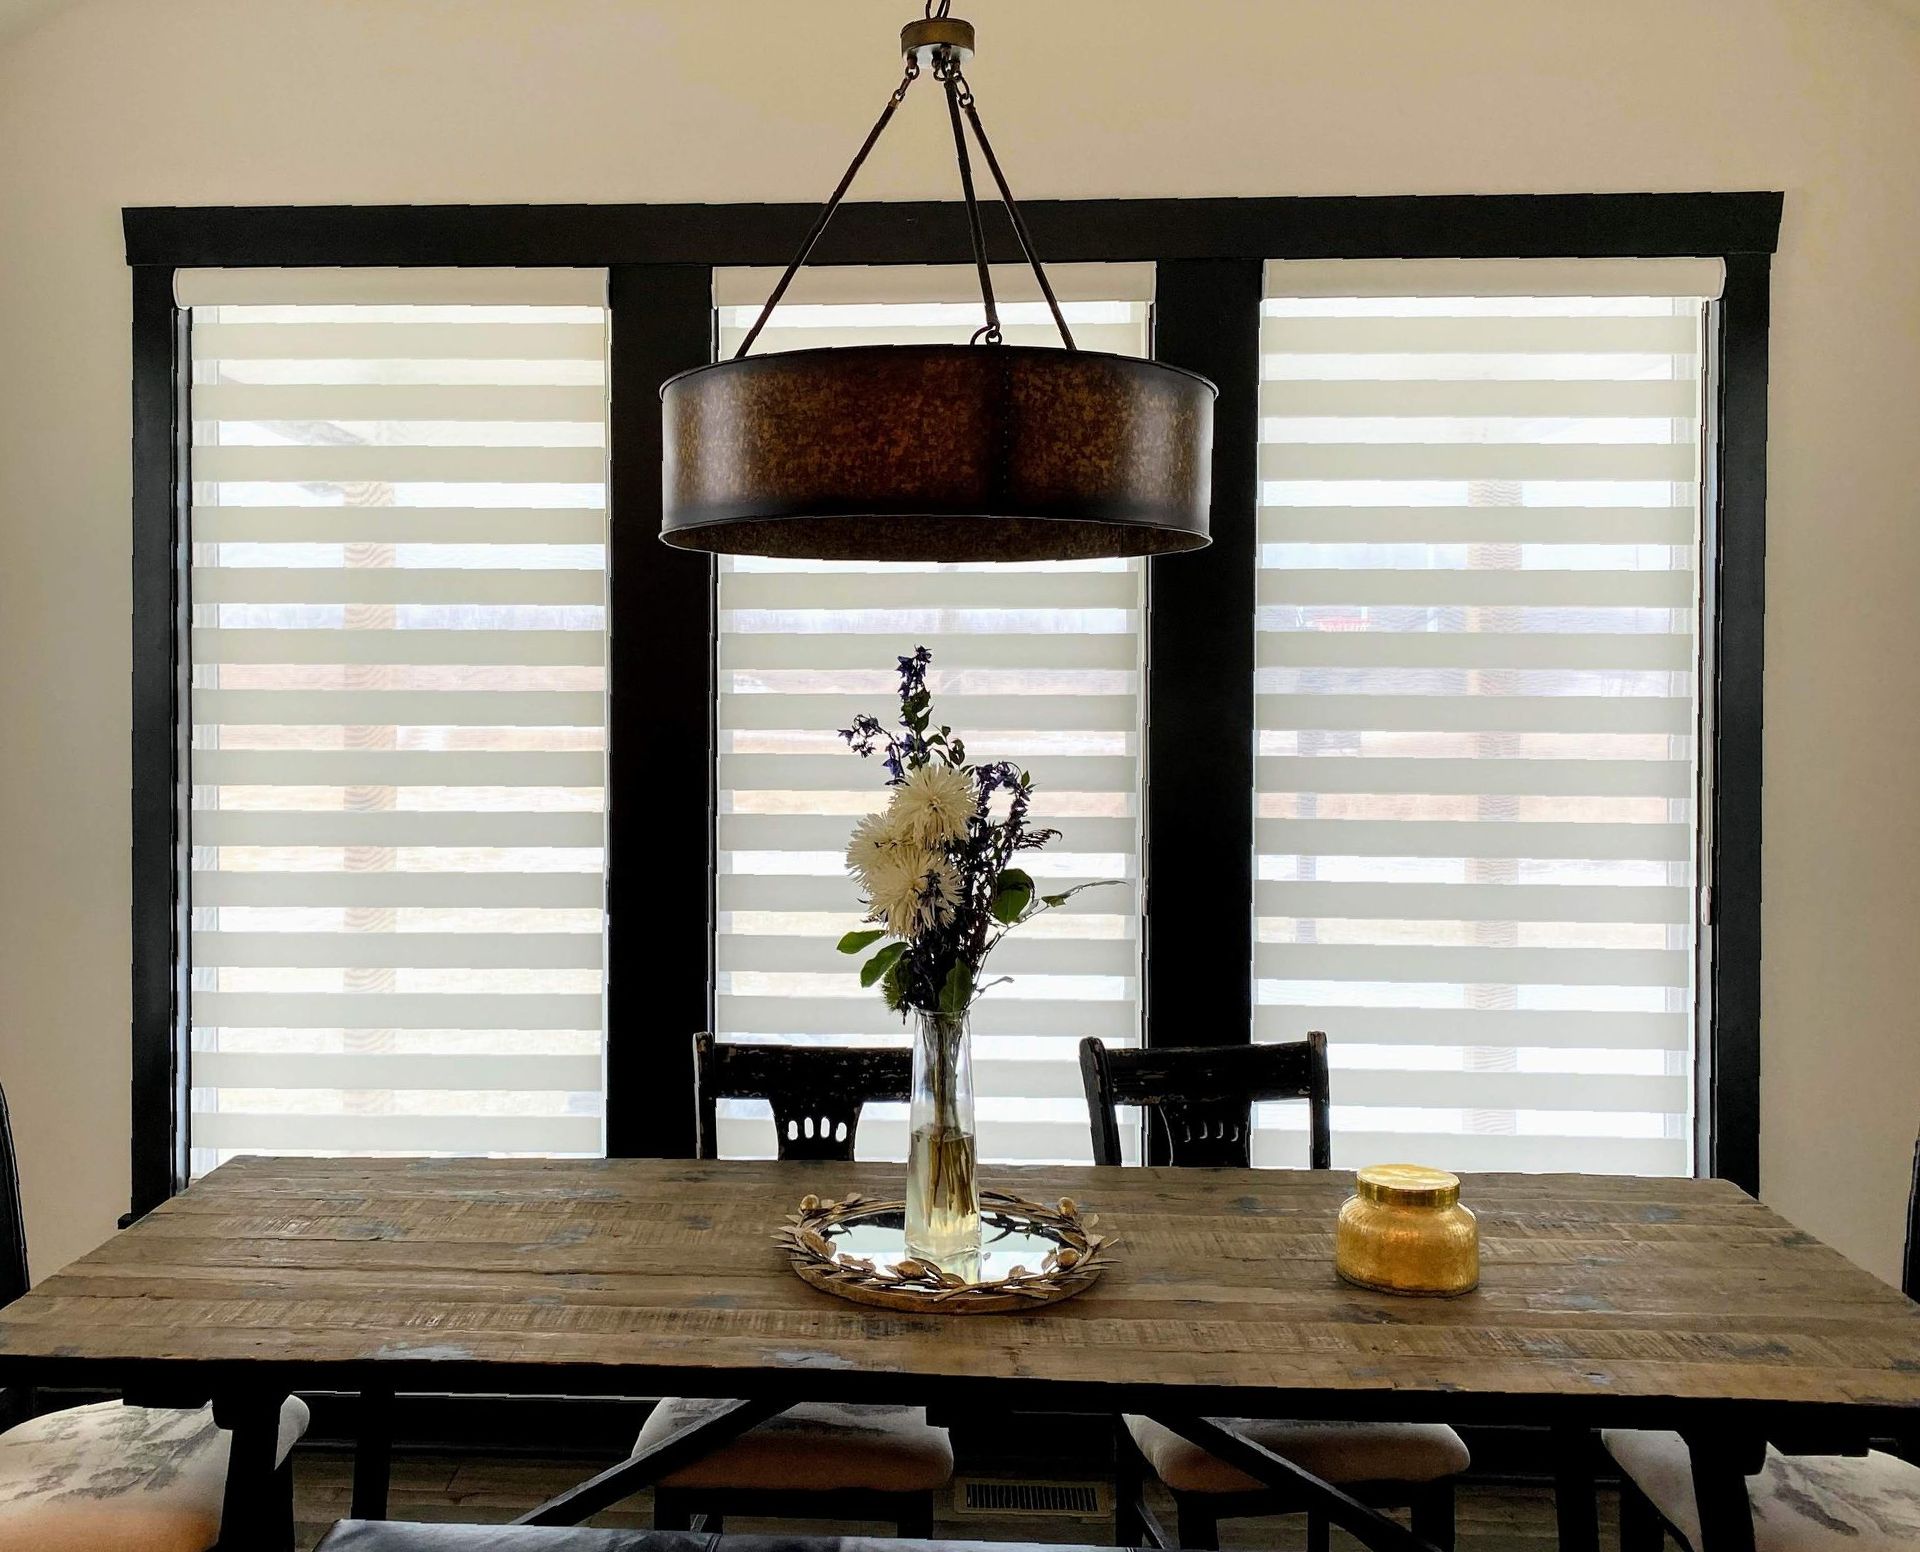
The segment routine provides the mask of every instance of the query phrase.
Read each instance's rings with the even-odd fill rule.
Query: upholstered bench
[[[532,1527],[418,1523],[395,1521],[343,1521],[335,1525],[320,1542],[315,1552],[706,1552],[718,1538],[700,1533],[642,1530],[610,1530],[570,1527]]]
[[[341,1521],[323,1538],[315,1552],[1098,1552],[1091,1548],[1040,1547],[969,1541],[932,1541],[896,1538],[723,1535],[673,1531],[459,1525],[398,1522]]]

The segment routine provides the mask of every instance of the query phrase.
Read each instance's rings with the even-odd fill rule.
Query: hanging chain
[[[990,171],[1024,257],[1032,271],[1068,352],[1078,349],[1062,309],[1035,248],[1029,230],[987,136],[956,51],[944,45],[932,50],[932,73],[945,89],[970,237],[987,322],[973,337],[974,343],[1003,344],[1002,327],[991,278],[983,227],[962,120],[963,115]],[[736,352],[735,359],[745,358],[812,252],[860,170],[921,71],[916,57],[909,53],[902,78],[835,189],[829,197]],[[925,20],[948,19],[952,0],[924,0]]]
[[[973,342],[1003,344],[1003,335],[988,262],[983,228],[962,121],[963,109],[971,115],[971,93],[966,93],[963,101],[964,80],[957,59],[951,50],[943,48],[934,53],[933,73],[945,90],[965,206],[969,235],[981,290],[986,321],[984,327],[974,334]]]
[[[950,93],[958,87],[957,104],[965,114],[999,192],[1019,245],[1049,308],[1066,350],[1075,351],[1077,347],[1049,278],[1039,257],[1026,223],[986,134],[969,85],[956,65],[948,84]]]
[[[734,359],[744,358],[761,333],[773,312],[786,293],[798,272],[804,265],[867,158],[920,73],[918,61],[909,55],[902,78],[838,184],[819,213],[738,349]]]

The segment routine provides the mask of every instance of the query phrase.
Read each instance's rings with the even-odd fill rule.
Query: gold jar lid
[[[1356,1194],[1364,1200],[1377,1204],[1397,1207],[1448,1208],[1457,1204],[1459,1197],[1459,1179],[1449,1172],[1424,1166],[1405,1164],[1386,1164],[1365,1167],[1356,1172]]]

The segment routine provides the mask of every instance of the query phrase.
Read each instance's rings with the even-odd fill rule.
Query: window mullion
[[[608,1156],[692,1157],[696,1150],[692,1036],[713,1026],[715,611],[713,558],[670,549],[660,544],[662,436],[658,389],[666,377],[711,361],[713,348],[712,269],[705,264],[615,265],[609,270],[610,348],[610,574],[606,1132]]]
[[[1149,563],[1144,871],[1146,895],[1144,994],[1146,1042],[1159,1045],[1247,1044],[1252,1034],[1255,523],[1257,488],[1259,325],[1264,266],[1247,260],[1178,260],[1157,265],[1154,358],[1203,374],[1219,387],[1214,430],[1211,548]]]

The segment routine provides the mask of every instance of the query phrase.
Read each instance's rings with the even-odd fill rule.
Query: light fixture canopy
[[[925,17],[903,28],[904,76],[732,359],[678,375],[663,385],[663,541],[677,549],[834,560],[1019,561],[1169,554],[1207,545],[1215,386],[1198,375],[1155,361],[1078,349],[983,127],[962,70],[975,45],[972,27],[929,0]],[[944,86],[986,322],[968,345],[857,346],[749,356],[749,351],[809,255],[877,140],[924,67]],[[1002,338],[963,122],[970,127],[1066,348],[1010,347]]]

